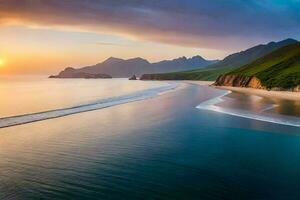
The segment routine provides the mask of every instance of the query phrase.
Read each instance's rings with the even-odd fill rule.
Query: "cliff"
[[[278,49],[254,61],[232,71],[218,77],[215,85],[220,85],[238,87],[249,87],[261,89],[276,90],[295,91],[299,92],[300,88],[300,42],[288,45]]]
[[[278,91],[287,91],[300,92],[300,85],[293,87],[290,88],[276,87],[269,88],[264,85],[261,81],[261,80],[254,76],[250,76],[236,75],[229,74],[225,75],[220,75],[217,79],[213,85],[218,86],[222,86],[239,87],[243,87],[259,89],[271,90]]]
[[[259,89],[266,89],[266,87],[264,87],[259,79],[253,76],[250,77],[241,75],[220,75],[214,84],[216,86],[222,86],[241,87],[249,87]]]

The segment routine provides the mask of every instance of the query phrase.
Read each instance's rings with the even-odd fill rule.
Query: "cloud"
[[[103,46],[116,46],[125,47],[132,46],[134,45],[126,44],[115,43],[109,42],[98,42],[95,44]]]
[[[204,48],[227,49],[238,48],[245,45],[257,43],[257,41],[269,41],[273,39],[282,39],[288,37],[296,37],[300,32],[300,14],[298,11],[300,7],[298,0],[232,0],[230,1],[218,0],[211,1],[207,0],[134,0],[63,0],[59,1],[55,0],[0,0],[0,23],[4,24],[19,23],[34,26],[50,26],[79,29],[87,31],[114,34],[142,40],[193,47]]]

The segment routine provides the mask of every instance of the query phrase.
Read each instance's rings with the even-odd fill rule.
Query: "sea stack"
[[[133,76],[128,79],[130,80],[137,80],[137,78],[134,74]]]

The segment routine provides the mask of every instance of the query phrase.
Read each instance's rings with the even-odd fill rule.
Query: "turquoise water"
[[[115,106],[104,109],[71,115],[64,117],[0,129],[0,199],[300,199],[300,128],[259,121],[196,108],[199,104],[222,94],[224,92],[204,86],[190,85],[175,91],[150,99]]]

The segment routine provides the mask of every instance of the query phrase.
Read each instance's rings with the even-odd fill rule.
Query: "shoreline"
[[[205,85],[209,86],[213,84],[215,82],[213,81],[190,81],[186,80],[188,81],[182,81],[185,83],[197,85],[204,86]]]
[[[261,89],[249,88],[238,87],[222,86],[214,86],[215,88],[225,90],[229,90],[233,92],[244,93],[244,94],[262,96],[260,97],[271,98],[282,99],[296,101],[300,101],[300,94],[299,92],[281,91],[270,91]]]
[[[213,81],[185,81],[183,82],[191,84],[200,85],[200,86],[207,85],[216,88],[216,89],[227,90],[234,92],[243,93],[249,95],[255,95],[267,98],[272,98],[289,100],[296,101],[300,101],[300,92],[280,91],[270,91],[262,89],[248,88],[240,87],[220,86],[213,86],[211,85],[215,82]]]

